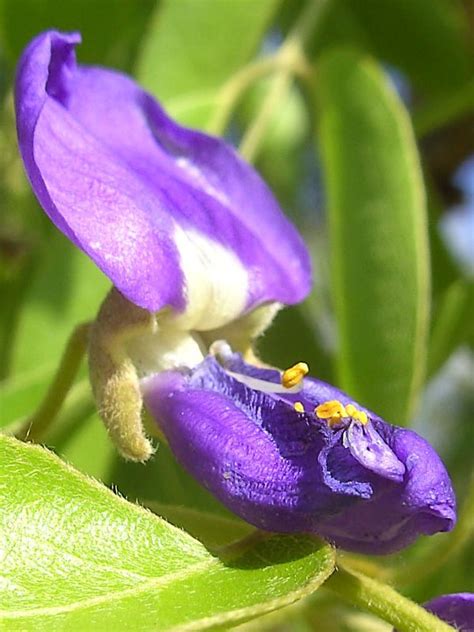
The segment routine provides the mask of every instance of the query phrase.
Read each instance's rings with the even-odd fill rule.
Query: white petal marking
[[[248,276],[247,271],[241,262],[233,252],[212,239],[197,232],[176,228],[174,238],[180,257],[180,264],[185,280],[186,310],[181,314],[170,314],[174,327],[190,330],[205,331],[221,327],[231,322],[241,315],[246,307],[248,292]]]

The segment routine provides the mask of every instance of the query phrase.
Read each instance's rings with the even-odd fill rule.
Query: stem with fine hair
[[[347,570],[340,566],[325,583],[324,587],[336,594],[345,601],[363,610],[367,611],[392,624],[400,632],[453,632],[454,628],[442,621],[419,605],[394,590],[391,586],[384,584],[357,572]]]

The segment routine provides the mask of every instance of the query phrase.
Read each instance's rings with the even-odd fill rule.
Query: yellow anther
[[[364,425],[368,423],[368,418],[367,414],[363,411],[357,411],[357,416],[354,418]]]
[[[282,386],[288,389],[298,385],[302,380],[305,375],[309,372],[309,366],[304,362],[299,362],[284,371],[281,378],[281,382]]]
[[[305,411],[303,404],[300,402],[298,401],[294,403],[294,407],[295,411],[300,413],[304,413]]]
[[[325,419],[330,420],[330,422],[338,420],[342,418],[348,417],[349,415],[345,408],[340,401],[336,400],[332,400],[325,402],[316,407],[315,412],[316,416],[321,419]]]
[[[345,407],[349,416],[358,421],[364,425],[368,423],[368,419],[367,415],[364,411],[357,409],[353,404],[349,404]]]
[[[355,417],[358,411],[356,407],[352,404],[347,404],[345,408],[347,412],[347,414],[351,417]]]

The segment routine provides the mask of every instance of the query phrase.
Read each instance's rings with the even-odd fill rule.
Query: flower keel
[[[419,535],[452,529],[455,521],[455,501],[448,475],[436,454],[423,439],[411,431],[389,425],[369,411],[363,409],[334,387],[314,379],[305,378],[298,393],[288,392],[281,384],[281,372],[270,369],[261,369],[245,363],[238,354],[232,354],[226,344],[216,356],[208,356],[196,369],[165,372],[142,381],[145,402],[159,424],[177,458],[186,469],[233,511],[251,523],[265,530],[291,532],[314,532],[349,550],[380,554],[393,552],[409,544]],[[316,408],[324,418],[310,412]],[[341,413],[334,424],[335,411]]]

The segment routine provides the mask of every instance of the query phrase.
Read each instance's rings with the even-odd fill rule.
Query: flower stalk
[[[340,566],[323,586],[337,595],[343,600],[351,604],[375,615],[395,626],[399,632],[453,632],[453,627],[443,622],[420,606],[400,594],[390,586],[379,582],[360,573],[348,570]]]
[[[282,101],[291,87],[294,75],[303,68],[307,66],[304,53],[304,48],[307,38],[311,35],[325,5],[325,0],[311,0],[301,14],[293,29],[279,50],[276,56],[280,61],[277,72],[273,80],[270,88],[255,119],[244,135],[240,147],[240,151],[244,158],[250,162],[254,161],[275,111]]]

